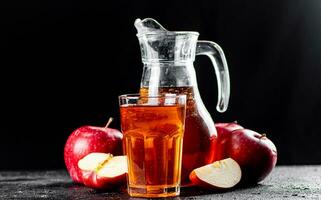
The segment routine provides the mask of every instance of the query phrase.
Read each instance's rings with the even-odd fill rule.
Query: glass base
[[[128,194],[132,197],[140,197],[151,198],[168,197],[172,197],[179,196],[180,192],[180,187],[178,186],[172,186],[168,187],[164,186],[153,186],[137,187],[129,186],[128,189]]]

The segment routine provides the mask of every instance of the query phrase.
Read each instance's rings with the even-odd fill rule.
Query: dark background
[[[222,115],[215,110],[217,98],[216,79],[209,59],[205,57],[197,58],[195,65],[200,91],[206,106],[216,122],[237,120],[242,126],[264,133],[277,145],[279,156],[278,164],[321,164],[321,130],[321,1],[317,0],[254,0],[234,1],[230,0],[176,1],[81,1],[61,0],[17,1],[4,1],[0,3],[1,36],[0,40],[1,56],[1,90],[0,169],[28,169],[63,168],[63,146],[69,134],[79,126],[87,124],[103,126],[111,115],[116,119],[112,126],[119,129],[118,94],[138,92],[142,69],[139,47],[133,23],[136,18],[154,17],[170,30],[192,30],[200,32],[200,38],[217,42],[224,50],[228,61],[231,79],[231,97],[228,111]]]

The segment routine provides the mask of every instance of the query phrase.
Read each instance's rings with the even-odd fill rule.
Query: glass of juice
[[[168,94],[163,94],[159,96],[141,96],[138,94],[132,94],[128,95],[123,95],[119,96],[121,124],[121,128],[124,135],[123,144],[124,152],[128,159],[128,166],[127,187],[129,195],[133,197],[144,197],[153,198],[178,196],[180,192],[181,169],[182,157],[182,150],[185,120],[186,100],[186,95]]]

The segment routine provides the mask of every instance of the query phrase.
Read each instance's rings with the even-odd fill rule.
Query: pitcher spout
[[[137,35],[141,35],[151,33],[156,33],[167,32],[167,30],[158,22],[154,19],[150,18],[146,18],[142,20],[138,18],[138,19],[135,20],[134,25],[135,26],[137,31]]]
[[[141,49],[141,54],[143,63],[152,62],[187,62],[194,61],[195,57],[195,52],[197,40],[199,34],[197,32],[179,31],[169,31],[163,27],[160,23],[155,20],[151,18],[145,18],[144,20],[136,19],[134,24],[137,30],[137,37],[138,37]]]

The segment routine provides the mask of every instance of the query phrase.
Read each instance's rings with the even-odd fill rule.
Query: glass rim
[[[198,32],[194,31],[166,31],[162,32],[156,31],[151,31],[153,32],[144,33],[140,33],[138,34],[137,32],[136,36],[140,38],[141,37],[145,35],[193,35],[198,36],[199,34]]]
[[[142,94],[137,93],[134,93],[130,94],[123,94],[118,96],[119,99],[139,99],[143,98],[148,99],[159,99],[176,98],[186,98],[187,95],[183,94],[167,93],[161,95],[145,96],[140,95]]]

